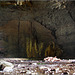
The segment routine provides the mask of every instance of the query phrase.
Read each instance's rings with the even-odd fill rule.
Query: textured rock
[[[51,9],[46,7],[46,9],[43,9],[41,13],[36,17],[35,16],[35,20],[42,24],[44,26],[48,29],[52,30],[52,34],[53,34],[56,40],[56,43],[60,45],[60,46],[63,50],[64,57],[65,56],[66,56],[70,58],[73,57],[75,57],[75,53],[74,55],[75,51],[75,45],[74,47],[75,41],[75,15],[74,14],[75,10],[74,3],[72,2],[67,2],[66,5],[67,8],[63,9],[58,10],[60,9],[52,10]],[[39,10],[38,9],[37,13],[41,12]]]
[[[22,74],[27,75],[25,74],[30,75],[28,74],[35,75],[44,75],[44,74],[48,75],[52,74],[57,75],[63,75],[69,73],[67,74],[74,75],[75,73],[73,72],[75,72],[74,68],[75,70],[75,63],[72,63],[73,60],[74,62],[75,60],[74,59],[68,60],[64,60],[58,61],[54,63],[52,62],[53,63],[48,62],[50,63],[42,62],[42,60],[37,61],[39,60],[28,60],[17,58],[5,58],[3,59],[9,61],[10,59],[10,62],[8,63],[10,66],[10,67],[6,67],[3,71],[0,71],[0,74],[3,75],[1,74],[10,75],[14,75],[19,74],[24,75]],[[12,64],[14,64],[14,67],[12,68],[11,69],[11,64],[9,64],[12,60]],[[31,65],[33,64],[36,63],[38,64],[36,65]],[[72,61],[71,62],[68,62],[68,61]],[[17,60],[16,61],[16,62],[13,61]],[[31,64],[28,63],[33,63]],[[17,61],[17,65],[16,63]],[[21,62],[22,61],[24,62]],[[61,62],[62,61],[64,62]]]
[[[5,61],[1,59],[0,62],[0,66],[1,64],[6,67],[10,67],[13,68],[14,66],[12,63]]]
[[[34,35],[39,42],[41,41],[46,42],[54,41],[54,37],[52,36],[51,31],[47,29],[39,23],[33,20],[34,21],[28,21],[30,20],[25,21],[24,20],[20,21],[19,35],[20,37],[20,44],[24,44],[24,40],[23,39],[27,38],[24,36],[33,36],[34,38]],[[8,43],[11,43],[9,47],[7,48],[10,49],[6,51],[8,51],[7,57],[13,57],[19,55],[19,56],[22,55],[20,56],[25,55],[22,51],[19,52],[18,52],[17,48],[17,44],[18,34],[18,27],[19,21],[17,20],[10,20],[12,21],[8,21],[8,23],[0,27],[1,31],[2,29],[5,35],[3,36],[5,37],[9,36],[7,37],[10,38],[10,42]],[[20,45],[21,49],[22,49],[22,48]],[[18,53],[16,54],[17,51]],[[22,52],[23,54],[20,53]],[[15,44],[12,44],[13,43]],[[14,50],[11,50],[12,49]],[[24,52],[24,49],[23,50]],[[11,56],[8,56],[9,55]]]
[[[52,6],[55,2],[49,2],[51,1],[43,2],[45,1],[41,2],[43,1],[39,2],[39,1],[37,2],[33,2],[32,10],[27,9],[26,11],[19,11],[18,9],[12,8],[13,9],[7,8],[1,8],[0,13],[0,26],[7,25],[9,24],[9,27],[11,27],[11,24],[12,26],[13,31],[12,29],[13,32],[14,30],[14,28],[12,24],[12,22],[13,23],[17,23],[14,25],[17,26],[17,24],[20,17],[21,23],[21,29],[22,29],[29,33],[31,24],[31,22],[26,22],[28,19],[28,21],[32,21],[33,27],[36,29],[38,37],[39,40],[47,40],[45,41],[53,40],[51,39],[48,38],[53,38],[54,40],[54,36],[55,38],[56,44],[60,45],[61,49],[63,49],[63,53],[64,55],[62,56],[67,57],[71,57],[69,58],[74,57],[75,59],[75,45],[74,47],[75,41],[75,13],[74,15],[75,11],[75,7],[74,4],[75,2],[71,2],[73,1],[64,3],[61,2],[61,6],[62,8],[64,4],[65,6],[66,7],[62,9],[61,7],[60,9],[58,2],[55,8],[55,6]],[[43,39],[39,39],[40,36]],[[14,21],[12,20],[16,20],[16,22]],[[52,10],[51,5],[53,8]],[[11,29],[9,31],[10,33]],[[53,36],[50,35],[53,34]],[[25,25],[26,23],[27,25]],[[27,28],[25,27],[27,26]],[[21,32],[23,32],[22,30]],[[38,22],[35,22],[36,21]]]
[[[3,72],[13,72],[13,68],[11,67],[5,67],[3,70]]]

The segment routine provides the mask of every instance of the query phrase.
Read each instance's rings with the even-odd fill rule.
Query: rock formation
[[[61,57],[65,57],[74,58],[75,56],[75,45],[74,47],[75,41],[75,14],[74,16],[75,8],[75,2],[73,1],[67,2],[69,1],[63,2],[59,2],[49,1],[45,2],[43,1],[39,2],[33,1],[32,4],[33,4],[32,7],[23,7],[11,6],[6,8],[2,8],[1,6],[0,15],[0,29],[2,28],[6,29],[8,33],[7,33],[8,35],[13,34],[11,35],[17,36],[17,29],[18,31],[17,27],[20,21],[20,29],[23,29],[20,32],[20,33],[24,31],[26,31],[26,36],[28,33],[29,35],[32,30],[31,29],[31,24],[32,24],[34,29],[33,29],[35,33],[35,29],[36,29],[38,38],[38,40],[45,41],[54,40],[56,44],[60,46],[60,47],[63,51],[63,56]],[[13,33],[15,29],[15,33],[12,34],[12,31]],[[30,22],[27,22],[28,21]],[[6,34],[6,31],[5,32]]]

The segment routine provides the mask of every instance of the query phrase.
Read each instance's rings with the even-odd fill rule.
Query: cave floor
[[[0,71],[0,75],[75,75],[75,59],[69,60],[65,60],[54,62],[45,62],[41,60],[29,60],[25,58],[26,59],[22,58],[4,58],[5,61],[6,59],[6,61],[11,63],[14,64],[13,71],[11,72],[6,72]]]

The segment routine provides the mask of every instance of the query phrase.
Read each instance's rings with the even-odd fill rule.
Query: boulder
[[[15,66],[11,63],[3,60],[0,60],[0,70],[4,72],[13,72],[13,68]]]

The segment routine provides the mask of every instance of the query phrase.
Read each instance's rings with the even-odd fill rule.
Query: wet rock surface
[[[73,62],[72,61],[74,62],[75,60],[69,60],[65,60],[54,62],[44,62],[41,60],[37,61],[39,60],[6,60],[6,61],[11,63],[11,61],[14,66],[15,67],[11,67],[11,69],[6,67],[2,70],[0,70],[0,75],[75,75],[75,63],[71,63]],[[4,70],[5,68],[5,72]]]

